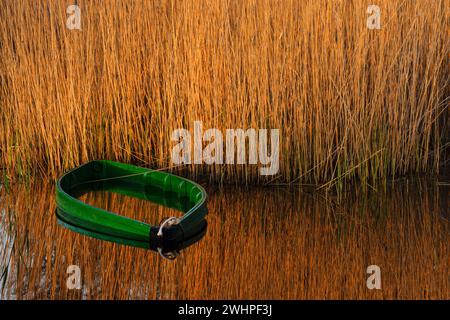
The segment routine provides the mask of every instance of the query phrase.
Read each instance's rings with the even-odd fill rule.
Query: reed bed
[[[204,126],[224,130],[228,128],[280,128],[281,135],[280,172],[269,181],[288,183],[323,183],[357,179],[369,183],[395,176],[418,172],[438,173],[444,152],[449,147],[449,56],[450,40],[448,36],[449,2],[442,0],[427,1],[377,0],[381,10],[381,30],[369,30],[366,26],[368,1],[362,0],[224,0],[202,1],[192,0],[76,1],[81,9],[82,31],[66,29],[66,1],[0,1],[0,166],[8,180],[37,175],[54,178],[64,170],[92,159],[105,158],[157,167],[170,166],[171,132],[178,128],[192,128],[195,120],[203,121]],[[246,165],[189,165],[185,168],[191,177],[207,175],[211,181],[261,182],[257,167]]]
[[[5,195],[0,210],[3,214],[0,236],[1,244],[8,240],[8,253],[0,254],[0,266],[9,270],[6,278],[0,276],[0,283],[4,283],[0,296],[4,298],[73,299],[342,299],[449,299],[450,222],[441,215],[448,211],[435,185],[423,184],[404,184],[391,189],[387,195],[375,193],[368,197],[353,194],[340,205],[331,197],[314,193],[310,194],[286,189],[258,190],[209,190],[210,197],[207,234],[200,242],[188,248],[173,262],[164,261],[155,252],[124,246],[86,237],[58,226],[54,215],[53,188],[51,183],[40,183],[29,186],[13,185],[13,192]],[[157,222],[163,217],[173,215],[172,211],[144,201],[107,193],[88,194],[83,200],[89,203],[142,221]],[[79,265],[82,278],[82,290],[69,290],[66,286],[68,265]],[[374,264],[381,268],[381,290],[368,290],[366,268]]]

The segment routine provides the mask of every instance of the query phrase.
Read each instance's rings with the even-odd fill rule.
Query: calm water
[[[89,238],[58,226],[55,215],[54,185],[41,182],[27,187],[22,185],[14,186],[8,192],[2,187],[0,194],[0,293],[1,299],[34,298],[82,299],[127,298],[158,299],[199,298],[212,299],[219,298],[230,299],[259,298],[263,299],[394,298],[450,298],[450,258],[449,186],[435,181],[425,182],[401,182],[383,192],[374,192],[368,197],[353,191],[341,200],[318,193],[288,189],[240,189],[208,190],[209,200],[208,231],[202,240],[183,251],[175,261],[165,261],[154,252]],[[87,202],[130,217],[156,223],[165,217],[180,213],[147,202],[107,193],[100,192],[83,196]],[[67,288],[67,268],[71,265],[79,265],[82,278],[82,289],[73,291]],[[378,265],[381,269],[381,290],[369,290],[366,285],[368,265]]]

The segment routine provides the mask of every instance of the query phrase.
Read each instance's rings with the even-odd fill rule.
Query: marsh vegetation
[[[170,166],[171,132],[178,128],[189,128],[194,121],[202,121],[205,126],[223,131],[230,128],[281,129],[280,170],[275,182],[325,184],[358,179],[363,185],[408,173],[438,173],[444,150],[449,148],[449,57],[450,39],[446,31],[450,12],[448,0],[420,1],[381,0],[377,2],[381,10],[381,30],[367,29],[367,2],[360,0],[345,1],[303,0],[198,1],[194,0],[77,1],[81,11],[82,30],[66,29],[66,3],[59,1],[42,2],[19,0],[2,2],[0,13],[0,167],[6,168],[9,179],[41,175],[55,178],[64,170],[93,159],[108,159],[160,167]],[[254,182],[261,180],[257,166],[193,165],[186,168],[192,177],[206,173],[213,181]]]

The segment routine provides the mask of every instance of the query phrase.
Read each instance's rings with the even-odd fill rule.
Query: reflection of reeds
[[[388,194],[362,198],[355,195],[338,205],[331,199],[285,190],[266,190],[210,192],[208,231],[204,239],[182,253],[175,262],[163,261],[153,252],[92,239],[57,226],[54,215],[53,190],[49,185],[32,185],[28,191],[22,186],[13,186],[13,192],[5,197],[5,213],[14,217],[15,240],[10,273],[4,294],[30,298],[115,298],[119,299],[136,298],[162,299],[171,298],[316,298],[355,298],[360,299],[383,298],[434,298],[450,299],[448,259],[450,255],[450,225],[439,216],[440,203],[437,191],[426,184],[415,184],[413,188],[406,187],[393,188]],[[144,221],[157,222],[164,216],[172,216],[174,212],[145,202],[114,195],[96,194],[82,198],[92,204]],[[72,264],[78,264],[82,271],[84,291],[66,290],[67,267]],[[382,290],[367,290],[365,269],[372,264],[380,265],[382,273]],[[2,221],[2,229],[8,229],[8,221]]]
[[[280,183],[301,177],[302,182],[322,182],[358,177],[366,181],[409,172],[438,171],[443,133],[448,127],[448,58],[450,43],[445,27],[448,23],[448,1],[427,1],[379,0],[383,20],[381,30],[366,29],[367,1],[286,0],[234,1],[159,0],[155,1],[78,1],[82,11],[82,31],[66,29],[66,6],[60,1],[41,2],[18,0],[1,3],[0,15],[0,166],[7,166],[9,177],[37,172],[54,176],[63,170],[92,158],[106,158],[128,161],[140,159],[158,166],[168,166],[171,148],[170,133],[178,127],[192,127],[193,120],[203,120],[205,127],[228,128],[281,128],[282,132]],[[191,174],[209,173],[213,179],[258,180],[258,169],[245,166],[191,166]]]

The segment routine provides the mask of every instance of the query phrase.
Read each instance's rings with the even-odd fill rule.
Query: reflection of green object
[[[187,179],[167,173],[116,162],[101,160],[90,162],[72,170],[64,175],[57,181],[56,192],[57,212],[61,220],[68,225],[97,233],[106,237],[119,238],[124,241],[139,242],[147,242],[150,249],[177,247],[187,239],[193,238],[204,226],[204,218],[207,212],[206,201],[207,196],[205,190],[199,185]],[[86,193],[97,190],[103,190],[151,201],[184,212],[181,218],[170,218],[160,226],[155,226],[112,213],[89,205],[76,198]]]
[[[64,227],[78,233],[94,238],[107,241],[140,248],[150,249],[149,241],[140,241],[124,239],[124,238],[115,237],[79,227],[71,224],[65,221],[61,218],[61,214],[59,209],[57,209],[56,215],[58,223]],[[177,250],[181,250],[186,248],[192,245],[202,239],[206,232],[207,228],[207,221],[203,219],[202,228],[198,230],[198,233],[180,243]]]

